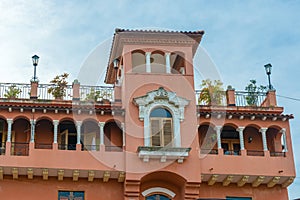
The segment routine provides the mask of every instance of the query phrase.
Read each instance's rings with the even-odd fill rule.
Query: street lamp
[[[266,72],[267,76],[268,75],[269,89],[270,90],[274,89],[273,88],[273,85],[272,87],[270,78],[272,66],[269,62],[269,64],[264,65]]]
[[[36,66],[38,65],[39,57],[40,56],[35,55],[33,57],[32,55],[32,60],[34,68],[34,73],[33,82],[37,82],[38,80],[36,76]]]

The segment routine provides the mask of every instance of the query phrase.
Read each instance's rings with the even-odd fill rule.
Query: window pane
[[[164,143],[164,147],[165,146],[172,142],[172,124],[170,119],[164,119],[163,126]]]
[[[146,200],[171,200],[169,198],[163,195],[156,194],[154,195],[153,195],[146,197]]]
[[[163,108],[157,108],[155,109],[151,112],[150,117],[157,117],[170,118],[172,117],[171,113],[167,110]]]
[[[161,137],[160,122],[159,124],[160,120],[154,119],[152,119],[151,122],[152,138],[152,146],[161,146]]]

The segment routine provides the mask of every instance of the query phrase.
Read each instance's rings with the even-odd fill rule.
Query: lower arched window
[[[155,194],[147,197],[146,196],[146,200],[169,200],[171,199],[166,196],[159,194]]]
[[[155,109],[150,113],[151,133],[151,145],[154,146],[165,146],[170,145],[172,146],[173,135],[172,120],[172,116],[170,112],[166,109],[161,107]]]

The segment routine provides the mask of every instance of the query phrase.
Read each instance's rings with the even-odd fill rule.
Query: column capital
[[[7,123],[13,124],[11,123],[13,123],[13,119],[6,119]]]
[[[165,52],[165,56],[170,56],[172,54],[169,52]]]
[[[82,125],[82,121],[76,121],[76,126],[81,126]]]
[[[219,131],[221,130],[223,126],[215,126],[214,130]]]
[[[264,127],[260,128],[259,132],[264,133],[269,129],[267,128]]]
[[[246,128],[244,127],[239,127],[235,130],[238,131],[242,131]]]
[[[106,122],[100,122],[99,121],[98,126],[103,127],[104,127],[105,123]]]
[[[59,124],[59,120],[53,120],[53,125],[58,125]]]
[[[282,133],[286,133],[286,129],[284,128],[283,128],[279,131]]]
[[[33,124],[37,121],[34,119],[30,119],[30,123]]]
[[[146,57],[147,55],[151,55],[151,51],[146,51],[145,53]]]

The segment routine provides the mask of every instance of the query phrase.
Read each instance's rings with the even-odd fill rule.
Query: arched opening
[[[11,153],[12,155],[23,156],[28,156],[29,152],[29,145],[31,129],[31,126],[28,120],[24,118],[18,118],[13,122],[12,129],[11,142],[12,140],[11,149]]]
[[[42,119],[38,121],[37,122],[35,126],[35,148],[38,149],[52,149],[53,139],[53,122],[48,119]]]
[[[60,122],[58,128],[58,148],[61,150],[76,150],[77,138],[77,131],[74,122],[70,120],[64,120]]]
[[[164,52],[160,51],[157,50],[157,51],[152,52],[151,57],[151,73],[166,73],[166,66],[165,61]]]
[[[149,196],[148,196],[144,199],[147,200],[172,200],[170,198],[162,194],[154,194]]]
[[[104,139],[105,151],[121,151],[123,150],[122,145],[123,147],[123,132],[118,123],[114,121],[108,121],[104,126]]]
[[[169,110],[166,109],[161,107],[160,107],[153,109],[150,114],[150,121],[151,127],[150,125],[151,131],[150,129],[151,135],[151,146],[174,146],[172,145],[173,137],[173,124],[172,115]]]
[[[224,152],[224,155],[241,155],[240,150],[240,143],[239,134],[234,127],[229,125],[225,125],[222,129],[221,134],[221,145]]]
[[[247,155],[252,156],[264,156],[263,145],[261,132],[260,134],[258,127],[251,126],[247,126],[244,130],[245,149],[247,150]]]
[[[184,199],[184,189],[186,181],[183,177],[177,174],[171,172],[161,171],[155,171],[157,172],[150,173],[144,176],[141,180],[140,188],[141,194],[142,197],[146,200],[150,199],[152,200],[156,198],[165,200],[166,199],[179,200]]]
[[[201,154],[218,154],[217,143],[217,137],[216,132],[214,129],[214,127],[209,124],[202,124],[204,125],[200,125],[198,129],[199,139],[199,145],[201,149]]]
[[[82,150],[93,151],[99,151],[100,139],[100,133],[99,127],[97,122],[93,120],[85,120],[82,125],[81,128],[81,142],[83,143]]]
[[[271,127],[270,129],[269,127],[266,133],[268,150],[270,151],[270,156],[285,156],[284,148],[284,144],[283,135],[279,129],[274,127]]]
[[[132,52],[132,72],[141,73],[145,73],[146,71],[146,63],[145,52],[141,50],[136,50]]]
[[[173,52],[170,57],[171,71],[174,74],[182,74],[184,75],[186,71],[185,60],[185,56],[183,52],[181,52],[175,51],[177,52]]]
[[[0,146],[0,155],[4,155],[5,154],[5,150],[7,137],[7,123],[5,119],[1,118],[0,119],[0,137],[1,141]]]

